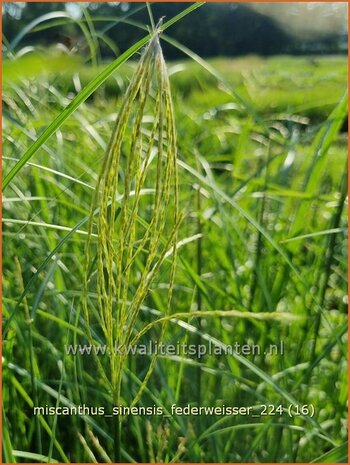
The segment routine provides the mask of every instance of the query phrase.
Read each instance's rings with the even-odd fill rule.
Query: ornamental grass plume
[[[110,357],[107,369],[96,356],[99,373],[112,391],[114,405],[120,404],[122,375],[128,354],[115,353],[114,347],[125,349],[133,338],[141,307],[164,261],[170,259],[171,265],[168,280],[166,312],[170,314],[175,275],[177,233],[181,217],[178,205],[178,181],[174,114],[169,81],[157,30],[144,51],[124,97],[100,171],[91,208],[85,254],[83,307],[88,339],[93,344],[92,323],[98,326],[107,346]],[[151,375],[155,362],[155,355],[132,403],[137,402]],[[120,421],[118,418],[116,435],[115,460],[120,462]],[[89,299],[90,292],[97,293],[97,306]],[[161,325],[160,341],[164,336],[166,320]]]

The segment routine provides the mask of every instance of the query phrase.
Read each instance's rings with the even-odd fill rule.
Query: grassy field
[[[110,272],[125,290],[121,304],[126,312],[147,272],[151,244],[141,242],[155,212],[154,190],[157,182],[156,149],[139,200],[136,219],[137,233],[129,248],[136,256],[129,275],[125,266],[119,279],[116,261],[107,274],[108,253],[99,269],[95,258],[102,240],[95,218],[89,236],[88,221],[103,157],[137,62],[125,63],[55,130],[6,186],[3,199],[3,281],[4,345],[3,350],[4,462],[114,462],[117,440],[123,462],[347,462],[347,261],[346,220],[347,132],[343,132],[347,113],[347,62],[345,57],[219,58],[205,62],[188,58],[167,65],[172,90],[177,141],[178,207],[184,216],[176,232],[177,250],[165,255],[174,216],[171,197],[164,205],[154,257],[159,266],[140,305],[131,335],[141,343],[191,344],[220,349],[237,344],[232,354],[207,353],[201,357],[181,353],[153,356],[129,355],[122,367],[120,405],[130,406],[143,385],[137,407],[161,407],[162,415],[129,415],[119,422],[107,415],[87,414],[33,414],[33,407],[104,407],[104,414],[111,413],[115,397],[108,380],[109,355],[67,354],[67,344],[107,344],[101,313],[101,299],[96,282]],[[44,65],[18,62],[4,62],[4,109],[3,162],[5,176],[31,145],[85,86],[109,64],[83,65],[79,59],[66,59],[67,72],[57,74],[61,57],[51,52]],[[156,97],[152,92],[140,114],[140,100],[135,101],[123,137],[117,191],[122,195],[128,168],[128,148],[133,141],[138,114],[140,118],[139,136],[145,144],[140,156],[144,159],[155,119]],[[171,412],[171,405],[253,407],[251,415],[178,415]],[[119,251],[123,210],[127,218],[132,206],[119,199],[109,228],[110,238],[106,246]],[[121,339],[124,329],[118,325],[116,296],[109,287],[112,323]],[[259,345],[261,353],[241,354],[237,345]],[[90,255],[88,288],[84,290],[88,236]],[[84,296],[88,301],[89,322],[83,310]],[[265,354],[271,345],[278,347],[279,353]],[[131,175],[131,189],[137,188],[137,179]],[[164,154],[169,144],[169,131],[164,142]]]

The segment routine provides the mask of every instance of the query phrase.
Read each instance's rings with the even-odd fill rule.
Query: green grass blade
[[[14,450],[13,453],[14,456],[20,458],[28,459],[29,464],[32,461],[36,461],[40,463],[59,463],[58,461],[54,459],[50,459],[47,456],[40,454],[28,452],[26,451]]]
[[[337,447],[336,447],[324,454],[320,456],[316,459],[310,462],[313,463],[348,463],[348,443],[346,442],[341,445]]]
[[[2,412],[3,434],[3,451],[4,455],[5,463],[16,463],[13,452],[14,452],[13,449],[10,437],[7,423],[7,419],[4,410],[4,406],[3,404]]]
[[[279,254],[280,254],[292,270],[298,275],[298,271],[292,263],[284,250],[280,246],[262,226],[244,209],[232,198],[228,195],[221,189],[217,186],[213,179],[209,179],[203,176],[186,163],[178,159],[178,164],[187,171],[193,175],[202,182],[208,187],[216,194],[229,204],[241,214],[251,224],[256,228]]]
[[[3,328],[3,335],[6,335],[13,317],[16,313],[21,303],[26,295],[32,287],[35,281],[39,274],[46,266],[52,258],[77,230],[89,220],[89,216],[87,216],[76,225],[69,233],[65,235],[57,245],[51,252],[28,282],[23,292],[19,298],[17,302],[16,306],[10,315]]]
[[[39,137],[26,151],[18,162],[3,179],[3,191],[7,187],[12,180],[23,167],[26,163],[37,151],[61,126],[64,122],[94,91],[100,87],[103,83],[113,72],[146,44],[153,35],[149,34],[137,42],[115,60],[108,66],[86,86],[54,120]],[[165,30],[191,12],[205,3],[195,3],[164,24],[161,29]]]
[[[37,18],[36,18],[24,27],[15,37],[11,42],[9,46],[12,50],[13,49],[18,45],[25,36],[27,34],[32,30],[39,24],[46,21],[59,18],[70,18],[70,17],[67,12],[61,11],[54,11],[56,12],[51,12],[43,15]]]

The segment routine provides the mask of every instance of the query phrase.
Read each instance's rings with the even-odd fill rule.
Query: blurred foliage
[[[74,56],[62,53],[58,53],[54,49],[51,54],[46,50],[45,55],[38,53],[39,52],[25,55],[14,60],[4,60],[3,65],[3,82],[4,86],[11,84],[33,77],[47,75],[56,75],[61,72],[68,74],[78,70],[82,64],[82,60],[76,54]]]
[[[175,25],[171,30],[172,37],[203,57],[218,56],[238,56],[248,54],[269,55],[287,53],[298,54],[311,53],[330,53],[345,52],[346,42],[344,37],[327,35],[322,38],[310,38],[290,36],[273,20],[241,4],[233,3],[210,4]],[[5,3],[3,17],[3,30],[5,36],[10,43],[24,27],[37,19],[42,15],[59,11],[69,13],[71,21],[59,21],[52,17],[51,25],[55,20],[58,25],[47,30],[35,26],[23,40],[22,45],[37,43],[48,45],[59,42],[65,44],[68,48],[81,46],[83,50],[81,23],[88,23],[91,17],[94,21],[94,25],[101,35],[100,50],[103,57],[111,57],[114,52],[109,43],[115,44],[118,50],[123,51],[143,36],[144,32],[135,26],[149,23],[148,11],[138,3],[103,2],[99,3],[88,2],[81,8],[71,3],[46,2],[44,3],[16,4]],[[184,8],[182,3],[160,3],[152,3],[152,10],[156,22],[163,17],[168,19],[180,12]],[[167,58],[176,59],[183,55],[178,50],[165,44],[164,49]],[[118,18],[124,17],[133,18],[121,27],[116,27]]]

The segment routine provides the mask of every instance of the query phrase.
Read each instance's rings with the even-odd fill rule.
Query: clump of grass
[[[325,57],[316,67],[303,58],[277,57],[252,65],[251,58],[203,61],[188,50],[193,62],[183,62],[184,70],[172,75],[180,161],[180,205],[185,205],[188,221],[181,223],[181,260],[177,257],[176,286],[170,310],[167,304],[174,241],[168,242],[174,227],[173,188],[153,267],[168,247],[135,322],[130,346],[158,335],[166,328],[170,341],[199,342],[223,349],[234,341],[256,343],[263,347],[284,339],[284,356],[207,355],[199,360],[175,356],[162,357],[157,376],[151,376],[156,358],[149,365],[138,359],[122,361],[121,404],[130,405],[143,393],[140,404],[153,402],[169,413],[168,404],[216,405],[217,401],[238,405],[294,403],[315,405],[315,417],[272,417],[251,423],[249,418],[234,419],[204,416],[185,419],[175,414],[166,420],[152,416],[152,423],[134,416],[123,424],[123,461],[135,462],[347,462],[346,306],[346,218],[343,211],[347,188],[342,175],[347,153],[346,135],[340,132],[347,111],[344,98],[332,115],[327,114],[342,92],[347,60]],[[97,155],[104,144],[102,134],[110,134],[108,114],[115,111],[114,102],[127,88],[134,65],[120,71],[120,91],[107,78],[154,36],[150,33],[98,73],[91,67],[79,71],[82,89],[67,106],[71,76],[59,76],[7,82],[5,100],[4,152],[8,152],[4,205],[4,269],[4,459],[10,463],[26,460],[76,462],[93,461],[112,462],[120,451],[119,421],[116,425],[115,456],[111,449],[110,418],[74,415],[64,418],[26,415],[36,405],[103,405],[112,394],[111,359],[96,357],[101,376],[79,351],[73,361],[61,352],[74,330],[74,344],[84,333],[75,299],[80,298],[86,234],[84,227],[90,216],[91,236],[85,259],[85,301],[91,342],[105,345],[100,306],[97,301],[100,208],[107,168],[96,192],[93,215],[89,213]],[[140,189],[131,254],[138,249],[151,223],[156,191],[158,125],[145,178]],[[141,94],[136,93],[121,144],[117,176],[115,221],[110,242],[117,255],[125,177]],[[141,121],[142,149],[135,155],[144,161],[155,118],[158,78],[155,64]],[[126,314],[140,284],[149,249],[147,242],[130,265],[125,310]],[[129,222],[135,199],[135,175],[131,174],[125,221]],[[122,303],[112,294],[112,324]],[[168,143],[165,134],[162,145],[164,165]],[[109,293],[105,254],[102,265]],[[110,193],[106,209],[110,215],[112,197]],[[116,257],[111,271],[117,280]],[[41,122],[53,121],[43,132]],[[99,87],[96,100],[88,100]],[[181,17],[198,7],[195,3]],[[207,79],[199,66],[210,72]]]
[[[94,285],[98,298],[96,317],[110,354],[110,365],[108,371],[97,361],[102,376],[107,380],[112,392],[114,405],[120,404],[122,374],[127,358],[126,354],[115,353],[114,347],[124,348],[129,345],[141,307],[162,264],[172,248],[166,311],[170,312],[175,276],[177,232],[181,218],[178,205],[178,180],[176,154],[176,136],[172,100],[167,72],[157,32],[155,32],[143,54],[125,95],[103,162],[91,208],[85,258],[84,309],[88,337],[92,342],[91,319],[92,311],[88,299],[88,292]],[[137,402],[153,370],[155,362],[153,357],[146,375],[133,402]],[[120,461],[120,419],[116,431],[116,461]],[[140,216],[145,194],[152,199],[147,205],[145,217]],[[98,236],[95,257],[91,251],[95,230]],[[164,336],[166,319],[162,325],[160,340]],[[148,127],[144,120],[150,121]]]

